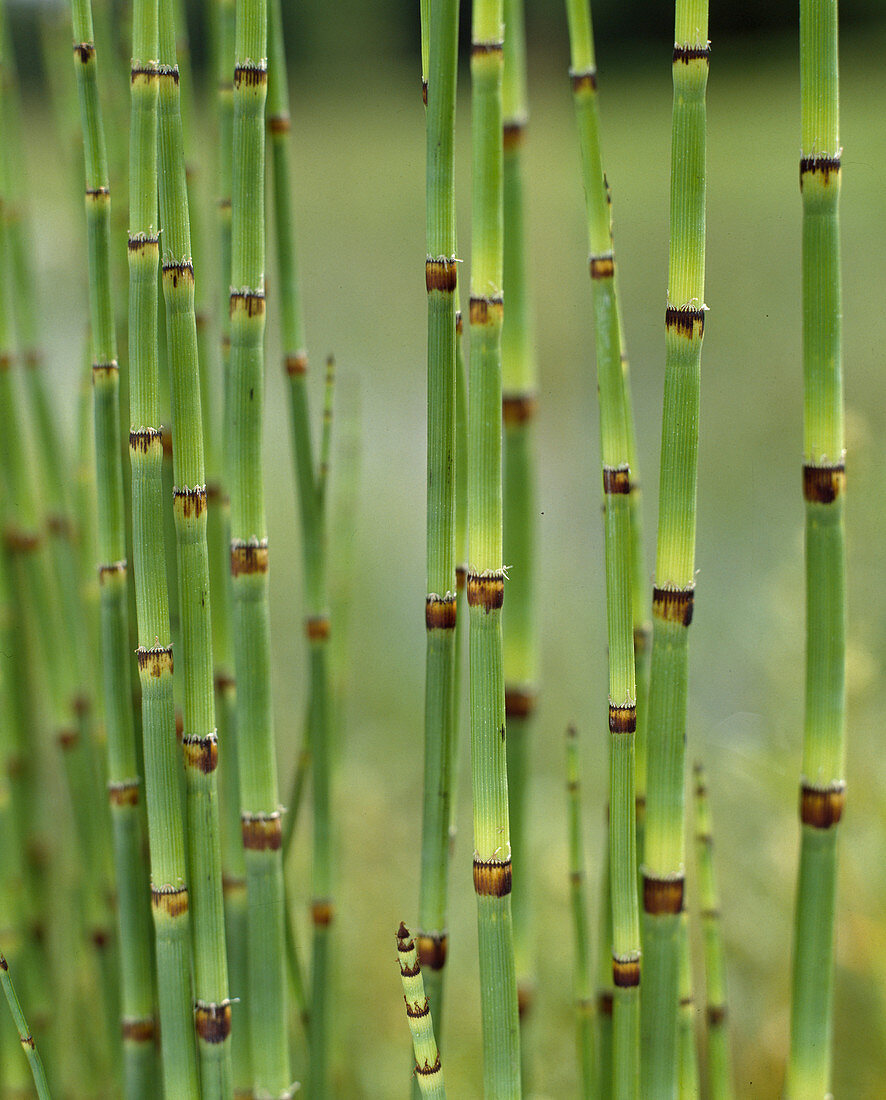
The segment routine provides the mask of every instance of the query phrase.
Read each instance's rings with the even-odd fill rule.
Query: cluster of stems
[[[838,82],[838,13],[836,0],[803,0],[800,7],[801,105],[802,276],[804,409],[803,426],[803,494],[805,502],[806,602],[806,670],[805,713],[800,794],[801,847],[794,930],[790,1046],[785,1092],[789,1098],[820,1096],[830,1092],[832,1045],[832,1007],[838,826],[844,809],[846,592],[844,519],[845,455],[841,345],[841,288],[839,206],[841,179]]]
[[[707,0],[677,0],[673,62],[674,93],[671,162],[670,238],[666,319],[666,358],[660,474],[658,534],[653,601],[653,643],[648,722],[648,787],[642,875],[644,975],[642,1010],[642,1068],[644,1097],[672,1096],[678,1079],[677,1031],[681,917],[684,901],[684,761],[686,730],[688,674],[688,628],[692,618],[695,581],[695,540],[700,361],[704,325],[705,213],[705,97],[709,59]]]
[[[503,16],[501,0],[475,0],[472,15],[472,248],[470,302],[469,459],[469,566],[466,589],[470,621],[470,709],[474,830],[473,876],[478,909],[479,964],[483,1041],[484,1090],[487,1096],[516,1097],[521,1093],[520,1041],[511,909],[512,866],[509,824],[501,621],[505,584],[502,550],[501,341],[503,313],[502,234],[502,120]]]

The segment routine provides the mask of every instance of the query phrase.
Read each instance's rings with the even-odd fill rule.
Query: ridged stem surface
[[[268,594],[268,545],[263,485],[262,430],[264,387],[265,269],[265,106],[267,94],[267,6],[264,0],[244,0],[237,5],[235,41],[232,209],[230,444],[229,486],[231,501],[231,564],[242,831],[246,854],[250,1035],[254,1092],[276,1098],[288,1095],[292,1084],[288,1050],[281,811],[279,801],[270,686],[270,616]]]
[[[581,777],[577,733],[574,727],[567,729],[566,754],[570,897],[575,945],[573,973],[574,1006],[579,1072],[579,1095],[585,1100],[597,1097],[597,1065],[594,1028],[594,1009],[592,992],[591,955],[585,885],[585,864],[581,793]]]
[[[502,550],[501,341],[503,314],[502,104],[503,16],[501,0],[474,0],[472,23],[472,241],[470,306],[471,340],[469,396],[469,566],[467,585],[470,625],[470,693],[474,832],[474,886],[477,893],[485,1096],[498,1098],[517,1097],[521,1091],[519,1023],[510,897],[512,883],[507,780],[501,621],[505,582]]]
[[[178,562],[183,714],[182,743],[186,784],[186,827],[193,913],[193,960],[195,999],[195,1025],[203,1096],[224,1099],[233,1095],[230,1043],[231,1011],[228,988],[222,884],[217,776],[218,749],[215,713],[203,434],[195,310],[195,279],[191,243],[173,7],[171,0],[162,0],[160,10],[159,123],[159,192],[163,247],[161,261],[173,415],[173,504]]]
[[[398,961],[403,988],[407,1017],[412,1037],[415,1060],[415,1078],[420,1096],[436,1100],[445,1100],[445,1090],[442,1066],[435,1038],[432,1011],[425,991],[421,967],[415,942],[405,925],[401,923],[397,936]]]
[[[453,0],[439,0],[422,9],[427,21],[421,34],[428,42],[426,80],[426,247],[425,278],[427,294],[427,456],[426,568],[427,588],[425,607],[426,645],[424,727],[424,785],[419,906],[418,953],[425,971],[428,999],[440,1033],[443,1017],[443,983],[448,944],[447,925],[452,783],[455,743],[455,654],[457,630],[457,599],[455,527],[455,489],[457,472],[455,446],[457,267],[455,203],[455,103],[457,76],[458,4]]]
[[[804,397],[803,438],[803,493],[805,501],[806,615],[806,692],[800,799],[801,847],[795,914],[792,978],[790,1046],[785,1095],[793,1100],[822,1097],[830,1092],[833,1031],[833,987],[838,827],[845,804],[845,737],[846,593],[844,516],[845,500],[845,455],[841,337],[841,287],[839,201],[841,185],[841,154],[839,125],[838,6],[836,0],[803,0],[800,9],[802,252],[802,310]]]
[[[653,600],[653,643],[648,726],[648,787],[643,869],[643,935],[645,970],[642,1015],[642,1084],[644,1097],[671,1097],[678,1075],[677,1026],[681,912],[683,908],[684,860],[684,770],[688,677],[688,633],[694,598],[697,460],[701,348],[704,328],[705,206],[705,98],[709,59],[707,0],[677,0],[672,68],[674,91],[672,123],[670,233],[666,326],[666,356],[660,474],[657,551]]]
[[[525,1022],[533,997],[535,964],[530,922],[529,836],[531,757],[538,674],[537,635],[535,600],[536,488],[535,421],[538,382],[534,340],[534,323],[529,285],[523,174],[523,149],[528,121],[525,29],[522,0],[504,0],[505,43],[502,93],[503,113],[503,277],[507,292],[507,310],[502,332],[503,492],[503,546],[509,573],[507,610],[503,612],[503,651],[511,837],[516,859],[516,874],[523,887],[512,896],[516,964],[521,1025]]]
[[[609,666],[608,726],[610,734],[610,884],[613,919],[613,1096],[638,1096],[639,1080],[640,941],[636,862],[634,740],[636,729],[636,687],[634,657],[634,620],[632,598],[634,544],[631,533],[631,478],[627,410],[608,198],[600,144],[595,62],[589,12],[582,0],[571,0],[568,6],[571,48],[571,75],[581,151],[590,254],[589,267],[593,291],[601,442]]]
[[[21,1045],[29,1063],[39,1100],[50,1100],[50,1091],[42,1061],[16,992],[5,956],[0,952],[0,981],[14,1022],[19,1035]]]

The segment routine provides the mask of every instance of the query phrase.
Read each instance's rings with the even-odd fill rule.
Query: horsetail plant
[[[609,665],[610,797],[609,826],[612,921],[613,1031],[613,1096],[637,1096],[639,1087],[640,939],[636,862],[634,759],[634,737],[636,730],[636,693],[632,599],[631,479],[626,402],[609,207],[600,146],[595,63],[589,10],[585,0],[567,0],[571,50],[571,76],[581,150],[590,250],[589,267],[593,290],[602,459]]]
[[[650,1098],[671,1096],[678,1080],[677,1023],[681,915],[684,899],[684,767],[688,680],[688,631],[694,606],[696,503],[700,362],[704,326],[705,216],[705,95],[709,61],[708,0],[677,0],[673,60],[674,96],[671,165],[670,233],[666,326],[666,359],[660,475],[658,534],[653,603],[653,644],[648,723],[648,794],[643,870],[643,937],[645,968],[642,1026],[643,1093]]]
[[[503,654],[510,820],[517,875],[524,885],[512,898],[519,1009],[522,1026],[533,996],[535,962],[530,933],[528,860],[530,751],[534,722],[538,668],[535,598],[535,442],[534,421],[537,405],[537,370],[527,270],[522,153],[527,124],[526,49],[522,0],[504,0],[505,41],[502,92],[503,116],[503,202],[504,216],[503,276],[508,295],[508,309],[502,332],[503,493],[503,553],[510,569],[507,610],[503,612]]]
[[[215,717],[203,435],[194,301],[195,285],[180,108],[180,96],[172,0],[162,0],[160,8],[159,126],[159,196],[164,245],[161,260],[173,412],[174,513],[177,545],[183,676],[183,748],[186,782],[188,861],[192,884],[195,1023],[203,1095],[222,1098],[233,1095],[230,1045],[231,1007],[228,995],[217,785],[218,750]]]
[[[579,1095],[585,1100],[604,1094],[598,1091],[597,1068],[595,1053],[594,1021],[589,934],[584,878],[584,847],[581,796],[581,779],[577,729],[570,725],[566,735],[566,757],[570,895],[575,946],[573,969],[574,1009],[579,1069]]]
[[[802,773],[800,788],[801,849],[796,902],[793,952],[790,1049],[785,1094],[792,1099],[824,1095],[830,1091],[836,882],[838,826],[845,804],[845,675],[846,599],[844,515],[845,457],[841,339],[841,291],[839,201],[841,182],[841,153],[839,130],[838,8],[836,0],[803,0],[800,7],[801,139],[800,179],[803,205],[802,271],[804,402],[803,453],[803,493],[805,501],[806,603],[806,683]]]
[[[398,960],[402,982],[408,1022],[412,1036],[415,1061],[415,1076],[420,1096],[440,1100],[445,1100],[446,1095],[441,1062],[435,1038],[431,1007],[425,991],[420,960],[415,941],[402,921],[397,932]]]
[[[706,1001],[707,1072],[706,1093],[713,1100],[732,1100],[733,1092],[727,1011],[725,954],[720,924],[719,896],[713,858],[713,842],[712,823],[705,772],[702,764],[697,762],[694,766],[695,844],[697,865],[698,897],[702,930]]]
[[[74,63],[77,76],[86,165],[86,202],[91,324],[93,351],[93,381],[99,533],[98,541],[105,709],[109,756],[109,794],[114,831],[122,961],[123,993],[122,1002],[126,1084],[129,1095],[149,1095],[154,1088],[154,1029],[150,950],[143,887],[140,787],[133,721],[128,648],[130,643],[127,598],[127,573],[119,403],[119,375],[110,280],[110,197],[103,127],[97,87],[97,63],[90,0],[73,0]],[[182,973],[187,977],[187,925],[180,948]],[[175,1029],[164,1020],[164,1044],[174,1045]]]
[[[684,908],[680,918],[680,937],[678,1032],[678,1055],[679,1063],[678,1076],[680,1100],[699,1100],[699,1076],[695,1021],[695,999],[693,993],[692,966],[688,909]]]
[[[24,1052],[30,1066],[39,1100],[50,1100],[50,1090],[41,1058],[17,995],[5,956],[0,951],[0,979],[20,1040]]]
[[[164,1086],[168,1095],[197,1096],[198,1091],[190,964],[190,918],[179,785],[180,770],[173,704],[173,672],[163,515],[163,447],[160,420],[157,338],[159,238],[157,199],[158,174],[159,18],[157,0],[138,0],[134,8],[131,90],[130,215],[129,255],[130,279],[129,353],[130,363],[130,454],[132,475],[133,543],[139,647],[137,653],[142,695],[142,714],[151,858],[152,898],[155,933]]]
[[[289,97],[280,0],[271,0],[269,11],[269,42],[270,66],[267,119],[272,155],[274,205],[284,367],[289,383],[290,414],[301,527],[305,604],[305,631],[309,649],[309,683],[305,737],[310,754],[314,816],[313,829],[311,920],[313,927],[309,1041],[310,1096],[323,1097],[329,1093],[330,967],[331,929],[334,917],[331,800],[332,741],[329,655],[330,623],[327,586],[326,538],[327,516],[325,488],[328,468],[330,409],[324,419],[318,458],[314,458],[307,389],[308,357],[294,242],[294,221],[291,204],[290,135]],[[287,808],[293,827],[298,807],[294,797]],[[330,361],[326,392],[330,394],[334,371]]]
[[[443,976],[448,944],[447,921],[452,779],[455,759],[455,648],[457,629],[457,604],[455,522],[456,457],[455,450],[457,266],[455,196],[455,104],[457,80],[458,4],[453,0],[434,0],[425,12],[428,46],[427,81],[423,84],[427,105],[426,193],[427,387],[427,592],[425,606],[426,646],[424,735],[424,780],[418,946],[419,958],[426,971],[428,998],[439,1028],[442,1023]]]
[[[469,452],[469,568],[466,587],[470,621],[470,692],[474,837],[473,877],[477,901],[485,1095],[503,1098],[521,1095],[520,1041],[511,909],[512,868],[509,826],[501,621],[505,582],[502,548],[501,417],[501,338],[503,315],[502,234],[502,122],[503,16],[501,0],[475,0],[472,15],[472,249],[470,311]]]
[[[279,803],[270,690],[270,632],[268,590],[269,557],[263,487],[262,432],[265,305],[264,115],[267,92],[267,6],[264,0],[242,0],[236,11],[233,145],[231,317],[231,454],[229,474],[231,505],[231,565],[242,832],[246,858],[250,1036],[254,1091],[276,1097],[289,1096],[291,1084],[288,1049],[281,810]]]

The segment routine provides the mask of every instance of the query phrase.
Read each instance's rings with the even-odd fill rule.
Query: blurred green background
[[[394,1097],[408,1088],[408,1037],[396,963],[394,930],[416,917],[422,769],[425,431],[424,118],[419,92],[417,7],[392,1],[328,5],[315,1],[289,8],[299,244],[316,397],[327,349],[337,357],[334,554],[339,691],[338,868],[336,1078],[341,1096]],[[692,632],[689,759],[703,757],[709,772],[728,966],[738,1095],[772,1097],[779,1092],[786,1049],[804,663],[801,465],[799,89],[794,6],[713,4],[709,107],[707,322],[703,362],[696,609]],[[606,783],[606,653],[592,314],[563,10],[548,1],[532,6],[527,191],[541,384],[539,422],[541,705],[534,756],[532,874],[538,953],[538,996],[528,1038],[533,1096],[569,1096],[578,1090],[572,1024],[563,746],[566,722],[577,721],[582,738],[590,882],[595,903]],[[886,21],[878,4],[854,0],[842,44],[844,331],[850,487],[847,506],[850,601],[848,808],[842,825],[834,1083],[836,1097],[879,1097],[886,1069],[886,893],[883,708],[886,380],[884,376],[886,213],[882,168],[886,154]],[[597,43],[604,139],[639,432],[652,576],[664,353],[671,89],[671,8],[635,0],[601,5]],[[66,424],[73,438],[86,290],[82,204],[71,132],[60,136],[40,79],[29,88],[29,183],[47,350]],[[271,546],[275,703],[284,791],[300,737],[304,687],[297,518],[270,266],[268,277],[267,472]],[[444,1064],[452,1096],[480,1095],[480,1044],[467,747],[463,742],[459,845],[453,871]],[[214,126],[210,99],[191,135],[207,233],[213,224]],[[459,104],[459,234],[467,275],[470,254],[469,105],[466,71]],[[289,870],[303,931],[310,890],[306,814]],[[118,97],[117,140],[125,143],[127,70],[124,61],[103,77],[106,93]],[[36,75],[42,64],[24,14],[16,36]],[[195,61],[205,54],[200,11],[190,19]],[[71,77],[65,50],[58,84]]]

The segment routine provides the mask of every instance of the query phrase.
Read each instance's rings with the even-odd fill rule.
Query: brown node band
[[[180,77],[178,65],[172,65],[162,64],[157,66],[157,72],[159,76],[167,78],[172,78],[173,83],[178,85]]]
[[[153,1017],[123,1019],[121,1023],[121,1034],[123,1042],[136,1043],[152,1043],[156,1034],[156,1025]]]
[[[845,491],[846,479],[844,462],[827,466],[803,465],[803,495],[805,500],[810,503],[831,504]]]
[[[646,626],[642,626],[634,629],[633,634],[633,641],[635,653],[640,654],[645,654],[648,650],[651,638],[651,630]]]
[[[463,321],[461,309],[456,312],[456,332],[457,336],[462,335],[463,331]]]
[[[311,916],[312,924],[316,927],[328,927],[333,922],[335,910],[333,902],[329,899],[317,899],[311,902]]]
[[[155,888],[151,887],[151,900],[153,908],[164,913],[171,918],[177,917],[187,912],[189,907],[189,900],[188,889],[184,886],[176,888],[170,887]]]
[[[684,880],[682,876],[675,878],[658,878],[643,873],[643,902],[644,912],[651,915],[679,914],[683,910],[684,890]]]
[[[407,1016],[411,1019],[420,1019],[428,1015],[430,1011],[430,1005],[426,996],[423,1002],[411,1002],[404,996]]]
[[[159,237],[155,235],[149,235],[141,233],[128,236],[128,253],[137,254],[152,249],[158,248],[159,244]]]
[[[236,684],[235,678],[225,671],[216,673],[214,680],[215,691],[219,694],[224,694],[235,688]]]
[[[428,81],[422,78],[422,97],[423,105],[427,108],[428,98]]]
[[[328,616],[322,615],[308,617],[305,621],[305,633],[309,641],[324,641],[328,639],[330,635],[330,621]]]
[[[840,822],[845,804],[845,784],[839,783],[825,789],[816,788],[802,783],[800,790],[800,823],[819,829],[826,830]]]
[[[488,613],[502,608],[504,597],[504,577],[501,573],[485,574],[478,574],[469,572],[467,578],[467,600],[470,607],[480,606]]]
[[[161,435],[164,460],[171,460],[173,455],[173,442],[171,429],[167,426],[161,428]]]
[[[4,532],[3,540],[7,548],[13,553],[28,553],[39,549],[41,539],[38,533],[22,530],[16,527],[9,527]]]
[[[696,833],[696,841],[701,844],[707,847],[713,847],[713,836],[710,832]]]
[[[31,1050],[35,1050],[35,1042],[33,1038],[30,1034],[28,1034],[20,1038],[20,1041],[23,1048],[26,1048]]]
[[[140,781],[136,779],[109,783],[107,787],[109,801],[111,805],[121,807],[138,805],[140,798]]]
[[[161,265],[162,275],[171,278],[173,288],[177,288],[179,284],[179,279],[185,285],[194,285],[194,270],[192,261],[188,260],[173,262],[165,262]]]
[[[829,183],[831,174],[839,176],[841,169],[841,160],[840,156],[815,155],[801,158],[799,168],[801,190],[806,174],[819,176],[824,184]]]
[[[174,506],[183,519],[197,519],[206,511],[207,494],[205,485],[192,488],[173,488],[173,496]]]
[[[259,87],[267,83],[267,65],[262,62],[247,62],[235,66],[234,75],[234,85],[235,89],[242,87]]]
[[[232,200],[229,196],[218,200],[218,206],[219,210],[224,211],[232,211]]]
[[[157,429],[146,427],[129,432],[129,446],[131,451],[147,455],[155,441],[160,443],[162,450],[162,433]]]
[[[503,40],[489,40],[487,41],[473,41],[471,47],[471,57],[477,57],[499,54],[503,53]]]
[[[76,693],[71,700],[71,706],[75,714],[81,717],[88,715],[92,709],[92,703],[90,697],[83,693]]]
[[[597,1006],[599,1014],[612,1017],[613,1012],[613,994],[608,991],[604,991],[597,994]]]
[[[597,87],[597,73],[595,68],[580,71],[570,70],[569,75],[573,93],[588,91],[595,91]]]
[[[427,259],[425,265],[426,287],[427,291],[453,292],[457,286],[457,262],[455,258],[438,257]]]
[[[304,353],[298,353],[293,355],[287,355],[284,362],[286,372],[290,377],[297,376],[302,376],[306,374],[308,369],[308,356]]]
[[[503,128],[503,149],[507,152],[512,151],[522,145],[525,139],[526,129],[526,122],[523,120],[515,120],[504,123]]]
[[[724,1005],[709,1005],[706,1009],[706,1013],[707,1021],[709,1026],[721,1026],[725,1022],[727,1015],[727,1007]]]
[[[268,116],[267,122],[268,130],[271,135],[285,135],[290,131],[291,125],[290,116],[287,114]]]
[[[694,587],[679,589],[653,587],[653,612],[659,619],[680,624],[687,627],[691,624],[694,610]]]
[[[205,736],[191,735],[182,738],[185,767],[210,775],[218,766],[218,741],[216,733]]]
[[[470,297],[469,318],[471,325],[484,325],[496,319],[500,322],[503,314],[503,298],[499,296],[492,296],[488,297]]]
[[[242,877],[222,875],[222,886],[223,896],[228,897],[234,895],[245,895],[246,889],[246,880]]]
[[[110,579],[115,576],[125,578],[127,573],[127,563],[125,559],[120,561],[100,564],[98,568],[99,584],[103,585]]]
[[[525,687],[505,686],[505,713],[507,718],[528,718],[535,712],[537,701],[537,694],[532,690]]]
[[[533,419],[537,410],[537,396],[533,393],[522,393],[518,394],[504,394],[502,398],[502,411],[503,421],[506,426],[510,426],[523,424]]]
[[[630,471],[629,467],[625,466],[615,468],[603,466],[603,489],[605,494],[628,495],[631,488]]]
[[[140,672],[145,672],[152,677],[159,678],[164,674],[173,674],[173,657],[172,646],[165,647],[155,647],[151,648],[139,647],[136,651],[138,668]]]
[[[74,53],[84,65],[94,58],[96,51],[94,43],[90,42],[84,42],[82,43],[75,43],[73,46]]]
[[[102,201],[110,197],[110,189],[106,186],[101,186],[96,188],[87,188],[85,191],[85,197],[95,202]]]
[[[700,60],[709,61],[711,52],[710,43],[704,46],[675,44],[673,52],[673,63],[683,63],[688,65],[691,61]]]
[[[140,78],[144,78],[144,82],[149,84],[159,77],[158,69],[156,64],[139,62],[132,65],[130,70],[131,84],[136,84]]]
[[[93,383],[98,378],[105,376],[109,377],[115,375],[119,374],[119,366],[117,360],[112,360],[106,363],[94,362],[92,366]]]
[[[612,965],[613,984],[618,988],[632,988],[640,985],[640,958],[621,959],[613,956]]]
[[[426,597],[425,616],[427,630],[450,630],[455,628],[457,619],[457,606],[456,597],[450,593],[443,597],[432,594]]]
[[[212,1044],[224,1042],[229,1036],[231,1029],[231,1001],[227,999],[218,1003],[209,1003],[197,1001],[195,1007],[195,1025],[197,1036],[205,1042]]]
[[[665,321],[667,331],[673,331],[686,339],[699,338],[703,337],[706,309],[682,308],[667,306]]]
[[[636,732],[636,705],[616,706],[609,704],[609,729],[611,733],[620,734],[630,734]]]
[[[256,290],[244,289],[231,292],[229,310],[232,320],[237,312],[243,312],[249,318],[261,316],[265,313],[265,294],[263,290]]]
[[[232,540],[230,553],[231,573],[232,577],[237,577],[241,575],[264,574],[268,572],[268,549],[267,540],[245,542],[240,540]]]
[[[591,280],[609,279],[614,277],[615,268],[613,254],[609,254],[598,256],[591,256],[589,260],[589,269]]]
[[[503,861],[494,860],[484,861],[475,858],[473,862],[473,879],[475,891],[479,896],[502,897],[510,895],[512,887],[512,869],[510,859]]]
[[[417,1075],[428,1077],[440,1072],[441,1070],[441,1062],[439,1050],[433,1065],[429,1065],[427,1059],[421,1067],[416,1062],[415,1072]]]
[[[79,734],[77,730],[73,729],[62,729],[57,736],[57,741],[60,748],[66,751],[71,750],[77,746],[79,742]]]
[[[420,966],[436,971],[442,970],[446,962],[448,946],[448,937],[447,933],[437,934],[431,934],[419,932],[416,938],[417,953]]]
[[[269,814],[241,812],[241,830],[245,849],[255,851],[275,851],[280,849],[282,844],[282,826],[281,815],[278,810]]]
[[[524,983],[518,983],[517,991],[518,1011],[518,1018],[522,1021],[530,1013],[534,1003],[534,990]]]
[[[704,920],[715,921],[720,919],[720,912],[719,908],[707,908],[701,910],[699,915]]]

